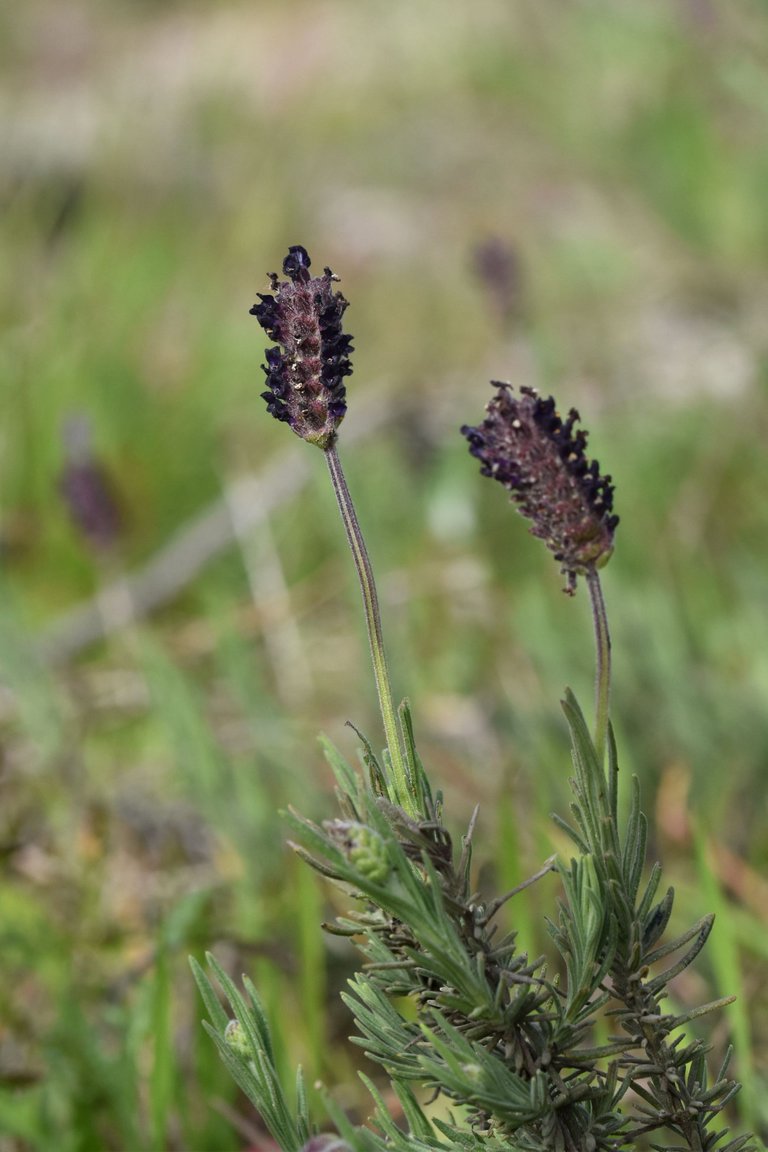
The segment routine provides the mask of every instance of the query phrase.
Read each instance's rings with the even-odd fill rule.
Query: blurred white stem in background
[[[292,607],[289,587],[271,529],[267,505],[259,488],[258,478],[251,478],[247,492],[242,485],[232,484],[224,488],[224,496],[229,511],[235,539],[238,543],[249,585],[251,596],[260,613],[261,628],[267,652],[273,669],[277,691],[281,701],[299,709],[312,692],[311,672],[299,626]],[[254,520],[254,510],[259,513]]]
[[[130,585],[127,579],[119,575],[109,581],[105,580],[96,595],[95,601],[102,627],[105,636],[123,631],[136,621],[137,615]],[[108,570],[104,569],[105,578]],[[113,569],[111,564],[109,570]]]
[[[233,545],[234,529],[230,508],[234,501],[238,509],[242,531],[261,524],[267,516],[299,494],[313,475],[311,454],[303,451],[298,443],[275,455],[259,473],[232,482],[226,494],[217,498],[179,527],[175,534],[140,567],[125,572],[121,577],[123,604],[130,602],[132,615],[127,619],[114,613],[102,614],[96,597],[63,613],[40,632],[33,642],[37,655],[47,663],[56,664],[66,662],[91,645],[150,615],[154,610],[170,602],[195,579],[211,560]],[[382,391],[372,390],[356,407],[345,422],[345,439],[348,443],[369,438],[394,418],[397,408]],[[112,595],[111,585],[99,592],[100,597]]]
[[[156,609],[174,600],[215,557],[233,545],[234,527],[230,508],[235,502],[243,532],[263,523],[265,518],[299,494],[315,473],[316,462],[298,443],[275,454],[260,472],[230,483],[228,490],[184,523],[143,565],[125,573],[121,576],[123,604],[131,603],[131,616],[127,618],[116,613],[102,614],[96,599],[90,599],[60,614],[32,640],[36,654],[47,664],[60,664],[72,659],[87,647],[150,615]],[[358,399],[344,421],[344,446],[373,440],[383,428],[397,423],[402,405],[379,383]],[[447,378],[438,404],[433,397],[418,414],[419,425],[434,444],[454,434],[466,411],[466,396],[456,381]],[[105,587],[98,596],[112,596],[112,587]]]

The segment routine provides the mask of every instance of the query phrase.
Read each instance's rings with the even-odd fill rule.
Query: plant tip
[[[310,276],[311,259],[302,245],[292,245],[283,262],[283,273],[288,279],[282,282],[274,273],[270,277],[272,293],[258,293],[259,301],[250,310],[275,346],[266,349],[264,368],[268,390],[262,393],[270,413],[278,420],[287,423],[299,437],[324,449],[333,446],[347,407],[344,378],[351,374],[352,337],[342,331],[342,317],[349,303],[331,287],[337,279],[328,267],[319,278]]]
[[[552,397],[543,400],[534,388],[522,386],[518,397],[508,383],[493,382],[498,390],[487,406],[485,420],[477,427],[465,425],[460,431],[467,438],[471,454],[481,461],[481,473],[501,482],[522,514],[533,522],[530,533],[544,540],[560,564],[567,581],[565,592],[575,592],[576,577],[603,567],[613,552],[613,536],[620,517],[612,513],[614,489],[609,476],[601,476],[598,462],[586,459],[587,431],[574,429],[580,414],[573,408],[563,420]]]

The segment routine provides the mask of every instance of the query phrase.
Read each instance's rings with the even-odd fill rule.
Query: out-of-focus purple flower
[[[502,325],[505,327],[520,316],[522,307],[524,283],[520,258],[518,253],[511,243],[499,237],[494,236],[487,239],[474,249],[472,263],[473,271],[485,289]]]
[[[574,429],[580,415],[572,408],[563,421],[552,397],[543,400],[533,388],[523,386],[518,397],[509,384],[494,382],[499,389],[487,406],[485,420],[477,427],[465,426],[460,429],[469,442],[470,452],[482,462],[481,473],[499,481],[510,493],[522,514],[533,522],[531,533],[545,541],[567,578],[566,592],[574,592],[577,575],[602,567],[612,555],[614,533],[620,517],[612,513],[614,491],[610,476],[601,476],[598,463],[586,458],[587,431]]]
[[[283,271],[289,280],[281,282],[275,274],[271,276],[272,294],[258,294],[260,301],[250,310],[267,334],[278,346],[267,349],[265,354],[268,391],[262,393],[269,411],[276,419],[288,423],[298,436],[325,449],[333,444],[347,407],[344,379],[352,370],[348,354],[352,351],[352,338],[342,331],[342,317],[348,305],[344,297],[331,289],[336,278],[327,267],[322,276],[311,278],[309,271],[311,261],[303,246],[291,246],[283,264]]]
[[[59,490],[67,506],[71,519],[89,545],[102,552],[108,551],[116,545],[122,530],[122,519],[113,484],[106,470],[93,451],[89,424],[84,417],[72,417],[65,426],[63,436],[66,459],[58,481]]]

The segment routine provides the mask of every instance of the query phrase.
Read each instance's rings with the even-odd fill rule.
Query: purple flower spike
[[[609,476],[601,477],[597,461],[589,462],[585,455],[587,432],[573,429],[580,415],[572,408],[564,421],[558,414],[553,397],[543,400],[533,388],[522,386],[518,398],[510,385],[494,382],[499,389],[487,406],[487,416],[479,427],[464,426],[461,430],[469,443],[471,453],[482,462],[481,473],[502,482],[523,515],[533,521],[530,533],[544,540],[562,566],[561,570],[567,578],[566,592],[574,593],[577,576],[602,567],[612,555],[614,533],[620,517],[612,513],[614,489]]]
[[[95,454],[89,421],[81,415],[69,419],[63,430],[65,462],[58,480],[58,487],[73,522],[86,542],[99,552],[109,553],[118,543],[124,525],[116,493],[109,473]]]
[[[269,390],[261,394],[275,419],[288,423],[298,436],[325,449],[332,446],[347,409],[344,378],[353,372],[348,355],[352,350],[352,338],[343,332],[341,320],[348,303],[341,294],[331,289],[337,279],[327,267],[321,277],[311,278],[309,271],[311,262],[306,249],[298,245],[290,247],[282,269],[288,280],[281,282],[275,274],[271,275],[272,294],[258,294],[260,301],[249,310],[277,346],[266,349],[264,370]]]

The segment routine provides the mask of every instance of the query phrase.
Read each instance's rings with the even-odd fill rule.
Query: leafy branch
[[[409,705],[393,708],[374,575],[336,448],[338,428],[344,416],[351,341],[340,325],[347,303],[333,288],[333,273],[311,278],[306,250],[291,247],[283,266],[287,281],[272,277],[271,289],[252,310],[277,347],[266,350],[267,410],[324,452],[360,582],[386,742],[381,760],[363,736],[360,770],[354,770],[327,741],[324,750],[336,776],[339,816],[319,824],[290,811],[292,846],[309,865],[347,892],[351,908],[327,929],[353,938],[363,962],[343,998],[357,1027],[354,1041],[389,1079],[403,1116],[397,1122],[368,1078],[374,1113],[368,1125],[354,1126],[327,1095],[324,1103],[335,1134],[320,1133],[309,1109],[301,1071],[290,1090],[279,1078],[264,1008],[247,978],[244,997],[211,956],[208,963],[233,1015],[225,1012],[207,975],[192,964],[210,1019],[207,1028],[227,1066],[284,1152],[322,1152],[341,1147],[363,1150],[449,1149],[538,1152],[610,1152],[639,1147],[740,1152],[757,1147],[747,1135],[731,1138],[714,1122],[739,1089],[727,1076],[729,1052],[712,1081],[706,1065],[707,1045],[687,1030],[694,1021],[729,1002],[728,997],[678,1014],[663,1011],[669,984],[696,959],[713,926],[707,916],[671,941],[662,940],[673,910],[673,889],[658,898],[662,870],[657,863],[644,881],[648,830],[635,780],[626,822],[619,818],[619,762],[609,718],[611,645],[599,571],[611,556],[616,526],[612,483],[586,455],[587,436],[572,409],[565,419],[532,389],[499,385],[482,424],[461,429],[484,474],[500,482],[559,562],[571,595],[581,575],[590,589],[597,665],[594,736],[570,691],[563,705],[571,736],[573,798],[569,821],[555,817],[576,848],[570,861],[553,858],[511,891],[489,900],[472,887],[472,854],[477,811],[457,847],[417,750]],[[513,931],[500,935],[495,917],[521,890],[554,870],[563,887],[557,914],[546,923],[561,962],[562,977],[550,976],[545,957],[530,957]],[[446,1118],[427,1117],[424,1094],[443,1096],[451,1110]],[[646,1143],[663,1135],[676,1144]]]

